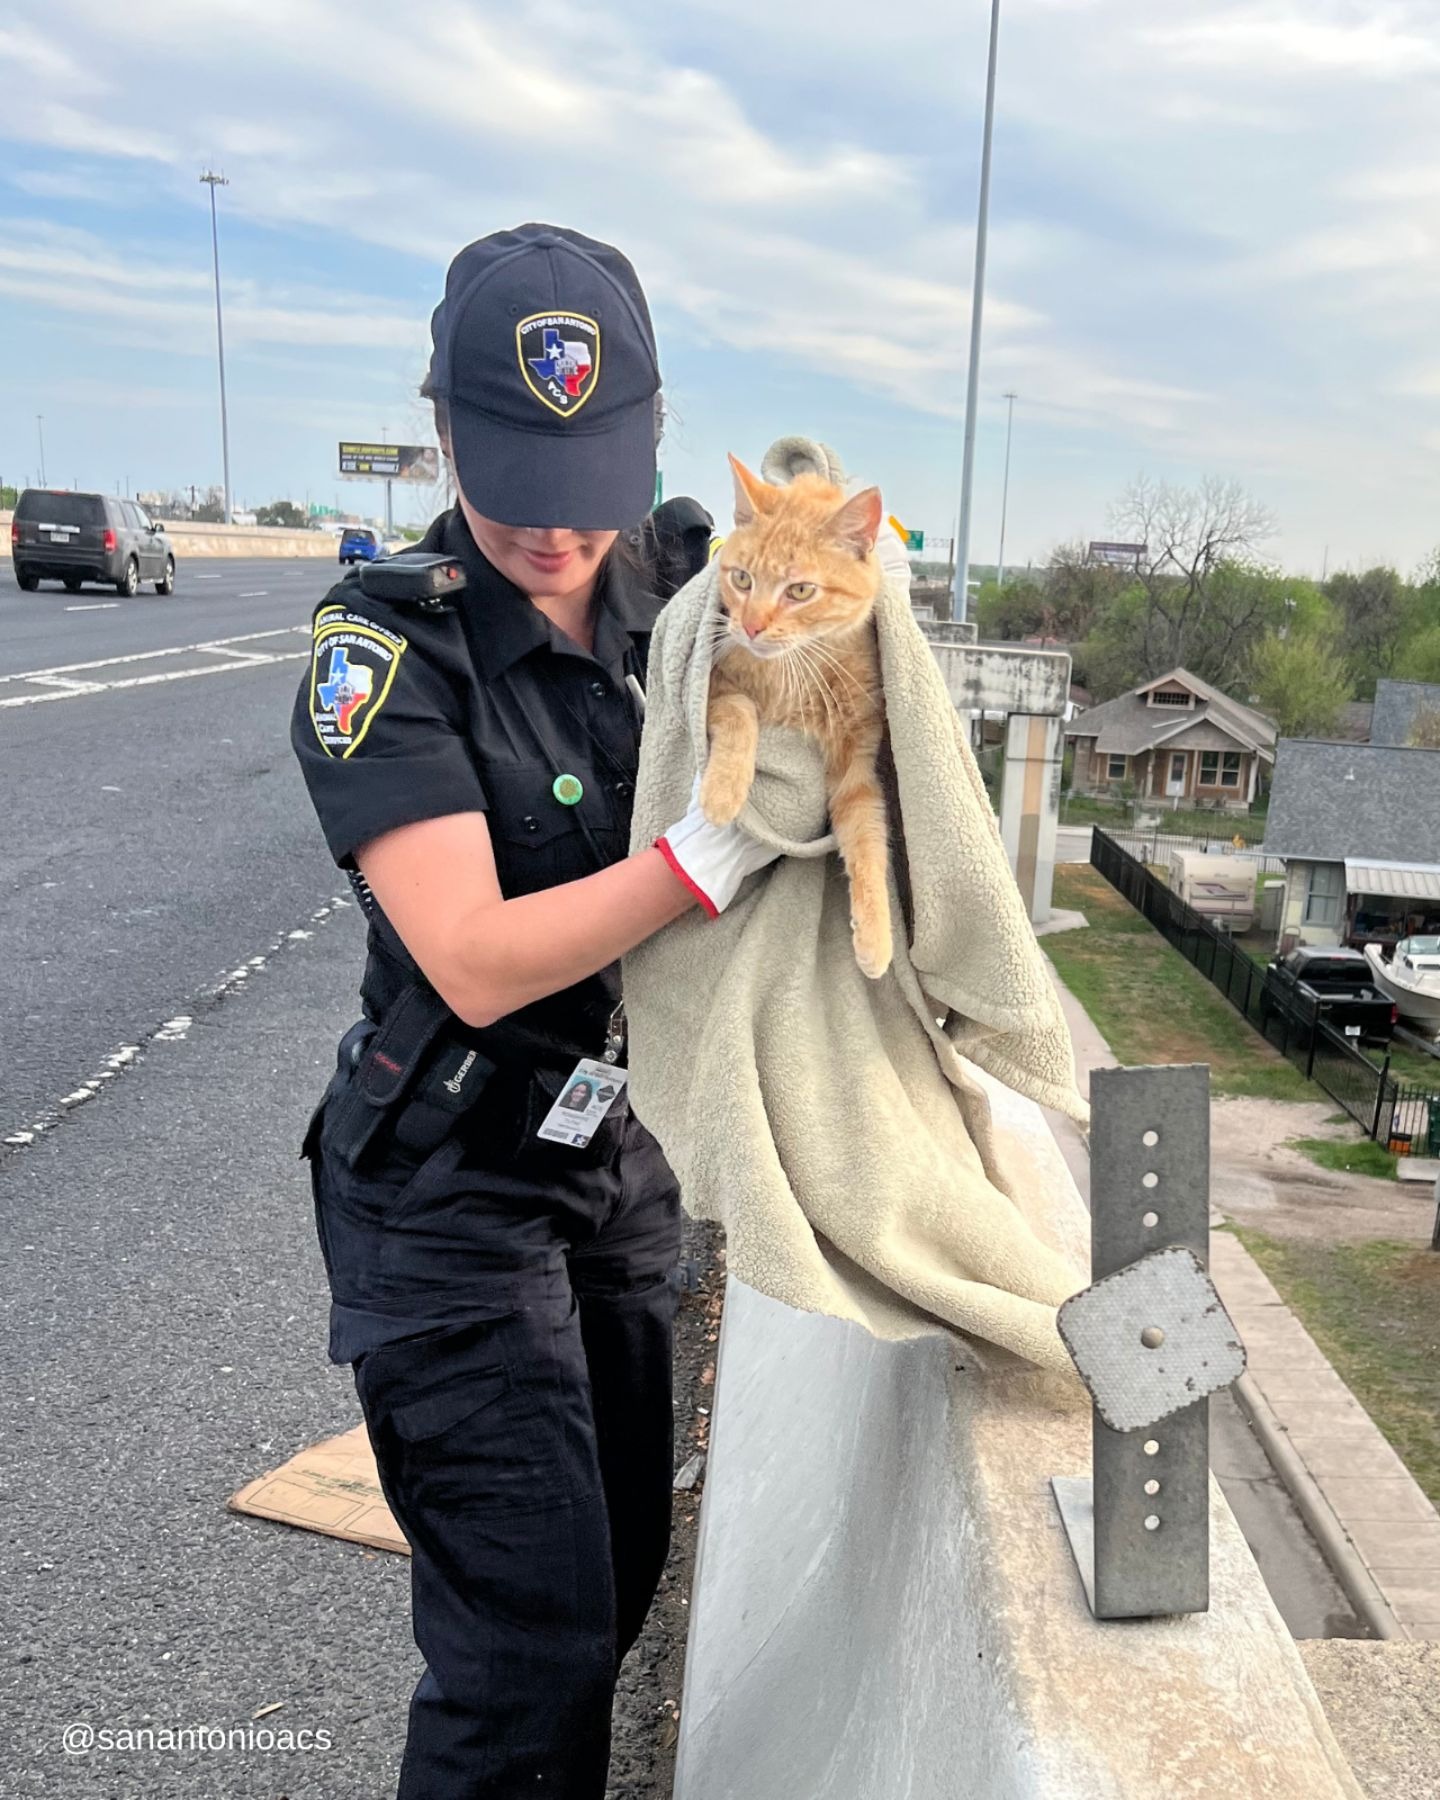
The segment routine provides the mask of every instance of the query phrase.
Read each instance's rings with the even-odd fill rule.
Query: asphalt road
[[[21,595],[0,562],[0,758],[8,801],[0,932],[7,953],[0,985],[0,1140],[0,1177],[0,1583],[7,1626],[0,1662],[0,1793],[357,1799],[390,1795],[417,1663],[409,1632],[406,1563],[226,1512],[226,1495],[303,1445],[359,1417],[348,1374],[325,1361],[326,1294],[298,1142],[344,1025],[355,1017],[362,928],[323,846],[287,744],[289,708],[304,665],[305,622],[332,575],[328,565],[211,563],[203,589],[103,612],[66,613],[66,594]],[[64,1725],[242,1728],[275,1700],[262,1725],[330,1732],[330,1750],[65,1754]],[[72,1101],[125,1045],[140,1052],[89,1101]],[[15,678],[79,662],[105,665],[42,682]],[[227,653],[186,647],[241,638]]]

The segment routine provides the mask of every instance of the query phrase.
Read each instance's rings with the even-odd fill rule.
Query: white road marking
[[[252,973],[263,969],[290,941],[310,939],[312,932],[302,930],[281,933],[261,955],[253,957],[196,996],[196,1012],[178,1014],[148,1032],[139,1043],[123,1044],[103,1060],[101,1067],[70,1094],[66,1095],[31,1124],[0,1139],[0,1144],[12,1150],[26,1148],[54,1127],[74,1108],[90,1100],[108,1083],[141,1058],[152,1043],[184,1042],[198,1014],[243,986]],[[311,915],[312,923],[322,924],[354,903],[347,895],[335,895]]]
[[[67,605],[64,610],[68,612],[80,612],[92,610],[100,610],[119,609],[120,602],[106,602],[104,603],[91,603]]]
[[[222,578],[219,574],[210,573],[208,574],[199,574],[189,577],[190,579],[203,581],[218,580]]]
[[[40,675],[32,678],[36,685],[61,688],[73,692],[91,692],[100,691],[102,684],[78,680],[72,677],[59,675]]]
[[[310,652],[275,648],[264,651],[234,651],[231,646],[311,634],[308,626],[291,626],[237,636],[228,639],[170,647],[0,677],[0,687],[24,684],[44,691],[0,697],[0,710],[85,695],[231,672],[302,658]],[[78,681],[72,678],[79,672],[108,670],[158,659],[185,655],[210,655],[226,659],[196,667],[104,680]]]
[[[259,590],[248,592],[243,592],[237,597],[241,598],[268,597],[269,590]]]

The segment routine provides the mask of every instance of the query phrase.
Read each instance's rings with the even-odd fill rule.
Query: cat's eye
[[[727,570],[730,581],[737,591],[744,593],[750,591],[753,585],[752,577],[747,570],[737,567],[733,567]]]
[[[793,602],[801,603],[811,600],[817,592],[817,584],[808,582],[791,583],[786,590],[787,597]]]

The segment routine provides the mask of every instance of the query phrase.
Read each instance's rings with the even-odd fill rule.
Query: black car
[[[174,591],[175,557],[162,525],[154,524],[135,502],[110,496],[30,488],[19,494],[11,528],[12,556],[17,583],[24,591],[34,591],[43,578],[61,581],[68,592],[76,592],[85,581],[109,583],[124,597],[136,595],[142,581],[153,581],[157,594],[168,595]]]
[[[1364,955],[1352,948],[1336,946],[1299,946],[1268,964],[1260,997],[1262,1020],[1280,1011],[1312,1017],[1316,1012],[1325,1022],[1345,1036],[1379,1044],[1389,1043],[1398,1016],[1396,1005],[1373,985],[1370,967]]]

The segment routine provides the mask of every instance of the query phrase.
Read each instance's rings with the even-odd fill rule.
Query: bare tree
[[[1144,661],[1151,674],[1185,662],[1188,643],[1209,624],[1216,597],[1216,574],[1228,565],[1252,563],[1277,527],[1272,512],[1245,492],[1237,482],[1208,476],[1197,488],[1184,488],[1142,476],[1132,483],[1112,510],[1113,525],[1129,540],[1146,546],[1135,572],[1145,591]],[[1236,620],[1230,635],[1244,635],[1252,621]]]

